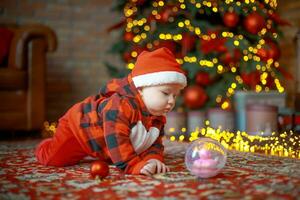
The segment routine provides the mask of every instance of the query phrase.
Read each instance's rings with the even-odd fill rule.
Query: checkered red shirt
[[[164,134],[163,127],[165,123],[165,116],[158,117],[151,115],[145,106],[138,92],[133,83],[130,75],[122,79],[114,79],[101,89],[99,94],[95,96],[90,96],[83,101],[74,105],[67,113],[65,117],[67,117],[72,131],[85,151],[91,156],[95,156],[102,160],[110,161],[120,169],[125,171],[125,173],[135,174],[139,174],[141,169],[149,159],[157,159],[163,162],[163,152],[162,137]],[[150,127],[157,127],[160,131],[159,136],[150,148],[139,154],[136,153],[130,139],[131,130],[136,124],[140,120],[148,131]]]

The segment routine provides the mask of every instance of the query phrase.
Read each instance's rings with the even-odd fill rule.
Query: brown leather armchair
[[[14,32],[10,47],[7,66],[0,67],[0,130],[24,130],[22,131],[40,130],[43,126],[45,119],[45,76],[47,60],[46,53],[55,51],[57,46],[57,39],[55,34],[49,27],[42,25],[25,25],[21,26],[7,27]]]

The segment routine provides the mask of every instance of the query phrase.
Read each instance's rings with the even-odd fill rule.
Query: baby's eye
[[[167,92],[162,91],[163,94],[167,96],[170,94]]]

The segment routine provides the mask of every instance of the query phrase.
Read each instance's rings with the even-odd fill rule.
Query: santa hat
[[[182,85],[184,88],[187,84],[187,80],[183,70],[182,70],[180,65],[177,62],[174,55],[169,49],[163,47],[158,49],[151,52],[147,51],[143,51],[138,57],[134,67],[131,73],[133,81],[136,87],[151,86],[156,85],[169,84],[174,83]]]

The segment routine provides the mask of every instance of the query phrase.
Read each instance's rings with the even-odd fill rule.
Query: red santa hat
[[[131,73],[132,75],[132,79],[136,87],[151,86],[155,85],[170,84],[180,84],[184,88],[187,84],[187,80],[183,70],[176,60],[174,55],[168,48],[163,47],[158,49],[151,52],[147,51],[143,51],[138,57],[134,67]]]

